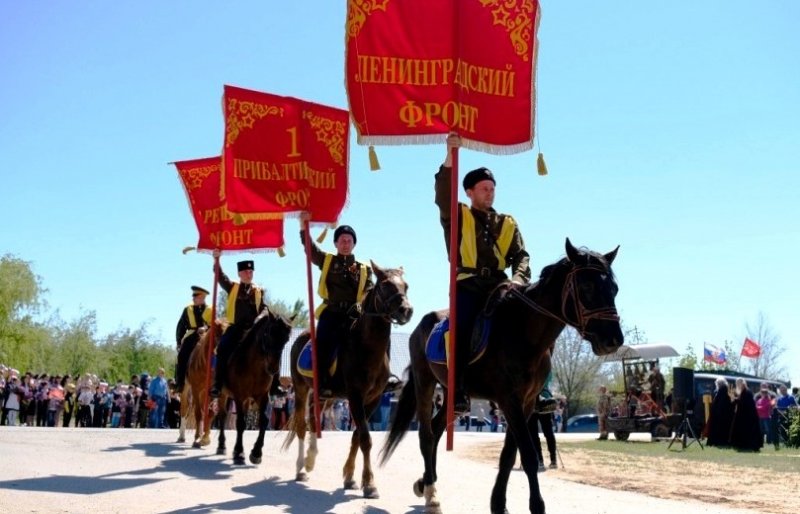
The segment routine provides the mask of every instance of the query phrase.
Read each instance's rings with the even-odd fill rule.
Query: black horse
[[[413,309],[406,295],[407,284],[403,278],[403,268],[381,268],[373,262],[372,266],[378,282],[366,295],[361,303],[361,314],[351,327],[349,340],[341,345],[338,355],[337,369],[333,379],[333,397],[348,399],[353,420],[356,426],[351,441],[350,451],[343,469],[344,489],[353,489],[357,486],[354,477],[356,455],[360,447],[364,462],[361,485],[365,498],[375,498],[379,496],[374,480],[370,456],[372,443],[367,419],[379,404],[390,373],[387,351],[390,343],[391,324],[403,325],[409,321],[413,313]],[[313,470],[318,452],[314,416],[310,416],[308,430],[311,439],[305,455],[306,415],[307,404],[312,392],[312,379],[299,374],[296,364],[301,352],[309,339],[309,332],[304,332],[294,342],[291,349],[292,379],[295,386],[295,411],[288,424],[289,433],[282,448],[287,450],[296,435],[298,439],[298,455],[296,463],[296,480],[303,481],[309,479],[304,469],[309,472]]]
[[[537,477],[538,459],[532,440],[537,434],[531,433],[527,421],[534,410],[538,395],[551,368],[551,353],[556,339],[568,323],[590,342],[595,355],[613,353],[624,342],[614,301],[618,290],[611,267],[618,249],[604,255],[575,247],[566,239],[566,258],[543,269],[538,282],[525,287],[510,286],[494,309],[487,348],[481,358],[468,367],[465,378],[467,391],[473,397],[493,400],[504,411],[508,426],[499,462],[499,468],[490,503],[492,513],[506,513],[506,487],[518,448],[530,488],[529,508],[532,513],[545,513]],[[420,447],[424,462],[424,474],[414,485],[415,494],[425,497],[427,512],[437,512],[440,508],[436,493],[436,449],[446,424],[445,409],[441,409],[432,417],[432,401],[436,384],[447,385],[447,368],[443,365],[431,363],[426,356],[426,344],[433,327],[448,314],[445,310],[427,314],[413,332],[409,341],[411,361],[408,380],[402,391],[396,415],[382,451],[381,463],[385,464],[404,436],[415,415],[419,421]]]

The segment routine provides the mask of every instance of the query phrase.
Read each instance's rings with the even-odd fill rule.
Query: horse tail
[[[417,406],[414,375],[412,366],[410,364],[406,369],[408,378],[400,394],[394,419],[391,424],[389,433],[380,452],[380,465],[384,466],[406,434],[416,414]]]
[[[296,412],[293,412],[290,416],[286,423],[287,431],[287,435],[281,447],[281,451],[287,451],[290,447],[296,436],[296,431],[294,425],[296,422]]]

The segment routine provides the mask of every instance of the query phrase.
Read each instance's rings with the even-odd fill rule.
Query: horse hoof
[[[301,472],[296,474],[296,481],[299,482],[306,482],[308,481],[309,477],[305,472]]]
[[[233,464],[236,465],[243,465],[246,463],[243,455],[238,455],[234,457],[233,458]]]
[[[357,484],[355,480],[351,479],[349,480],[345,480],[344,485],[344,489],[347,490],[353,490],[357,489]]]
[[[430,506],[426,506],[424,510],[425,514],[442,514],[442,510],[440,505],[428,505]]]
[[[179,437],[176,442],[179,443],[185,443],[185,437],[179,436]]]
[[[226,451],[227,450],[223,447],[218,447],[216,451],[216,454],[219,455],[225,455]]]
[[[249,458],[250,458],[250,462],[255,465],[257,465],[261,463],[262,461],[262,457],[260,456],[254,456],[252,453]]]
[[[199,449],[201,448],[201,446],[200,442],[196,441],[192,443],[192,448]]]
[[[364,498],[371,499],[376,499],[380,498],[380,496],[376,487],[374,486],[366,486],[368,487],[364,487]]]
[[[413,485],[413,490],[414,494],[418,497],[422,497],[423,496],[424,488],[423,479],[418,479],[420,480],[415,481]]]

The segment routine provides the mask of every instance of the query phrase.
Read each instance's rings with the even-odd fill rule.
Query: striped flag
[[[724,364],[728,361],[725,352],[725,351],[713,345],[704,342],[704,361],[711,362],[717,364]]]

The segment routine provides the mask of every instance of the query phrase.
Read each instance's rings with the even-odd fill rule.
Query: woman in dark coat
[[[727,381],[722,377],[716,378],[716,390],[711,404],[707,430],[708,435],[706,444],[709,446],[726,447],[730,445],[730,440],[731,428],[734,412],[734,408],[729,395],[729,391]]]
[[[746,383],[743,379],[739,378],[736,383],[739,396],[735,402],[735,411],[731,431],[731,445],[738,450],[743,451],[759,451],[763,444],[763,437],[761,432],[753,394],[748,388]]]

